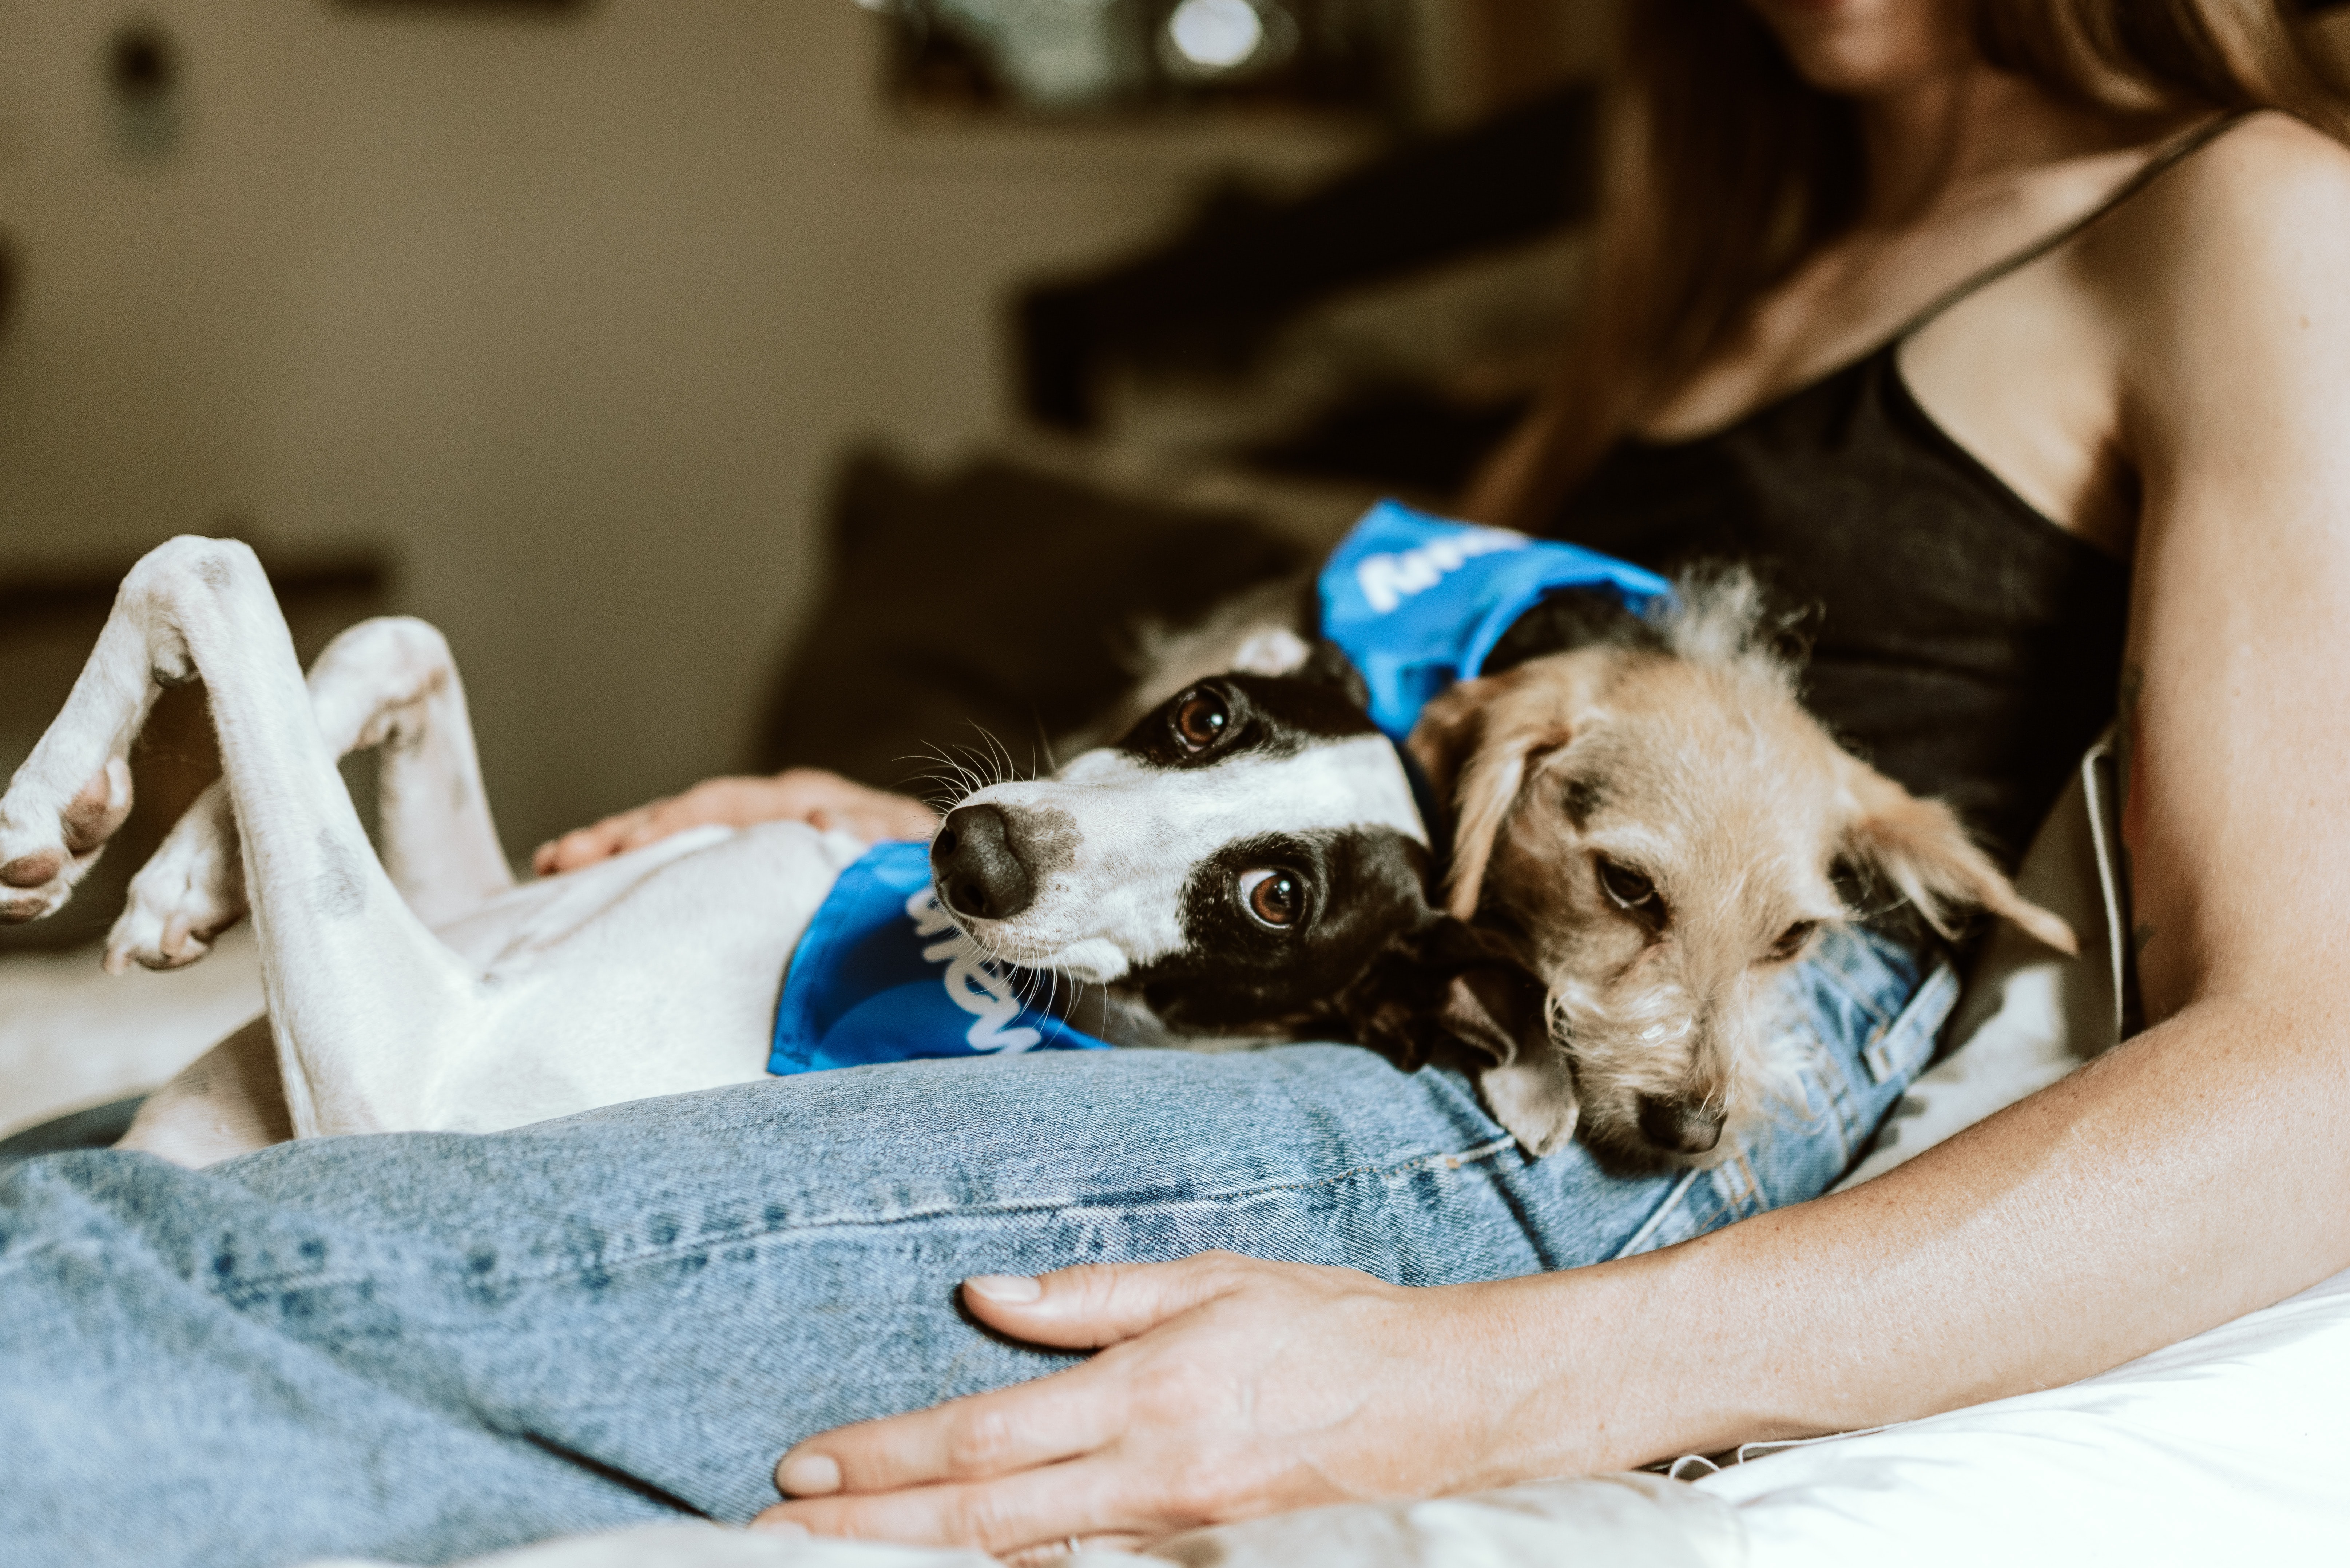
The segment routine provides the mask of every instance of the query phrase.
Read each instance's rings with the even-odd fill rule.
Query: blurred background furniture
[[[1290,244],[1246,236],[1337,176],[1592,74],[1610,0],[1128,0],[1107,5],[963,0],[587,0],[569,5],[275,0],[226,7],[135,7],[119,0],[0,0],[0,229],[18,245],[16,305],[0,348],[0,579],[50,580],[237,517],[285,553],[367,549],[400,568],[389,603],[442,627],[466,671],[500,826],[517,856],[553,833],[761,757],[780,657],[817,644],[845,453],[885,449],[918,475],[980,458],[1026,462],[1157,504],[1214,493],[1220,517],[1243,504],[1286,539],[1361,492],[1315,442],[1281,470],[1241,460],[1252,443],[1295,442],[1330,388],[1368,376],[1426,386],[1431,340],[1471,316],[1428,267],[1326,267],[1256,311],[1274,336],[1213,330],[1248,352],[1200,369],[1134,344],[1112,308],[1081,306],[1076,358],[1031,351],[1014,300],[1031,282],[1088,288],[1172,244],[1261,266]],[[1031,370],[1082,388],[1089,425],[1034,431]],[[1127,73],[1114,91],[1068,31],[1081,10]],[[1445,382],[1444,397],[1490,410],[1485,388]],[[1419,476],[1460,466],[1456,440]]]
[[[1529,403],[1559,327],[1575,255],[1558,237],[1589,217],[1595,95],[1576,86],[1542,95],[1463,130],[1413,138],[1324,184],[1277,201],[1222,189],[1168,242],[1108,267],[1025,287],[1012,303],[1024,413],[1062,443],[1003,442],[990,455],[931,474],[878,450],[850,458],[831,492],[832,587],[779,680],[756,759],[760,768],[814,763],[881,784],[914,784],[938,770],[937,747],[987,754],[991,735],[1026,767],[1118,695],[1137,626],[1182,624],[1224,596],[1308,566],[1365,502],[1395,492],[1442,506]],[[1203,472],[1223,479],[1218,497],[1181,502]],[[1298,517],[1298,481],[1322,504]]]

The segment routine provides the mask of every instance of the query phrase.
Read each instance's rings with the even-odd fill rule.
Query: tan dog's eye
[[[1644,875],[1602,857],[1596,861],[1596,872],[1600,887],[1611,901],[1653,929],[1661,928],[1666,919],[1666,908],[1652,881]]]
[[[1816,920],[1802,920],[1793,924],[1779,937],[1767,956],[1773,961],[1787,961],[1798,956],[1821,924]]]
[[[1305,911],[1305,891],[1302,879],[1291,872],[1280,870],[1255,870],[1243,873],[1238,882],[1243,904],[1253,917],[1268,927],[1284,929],[1296,924]]]
[[[1173,718],[1173,726],[1179,740],[1189,752],[1199,753],[1214,744],[1228,730],[1231,720],[1229,709],[1222,700],[1211,692],[1201,691],[1191,695],[1178,706]]]

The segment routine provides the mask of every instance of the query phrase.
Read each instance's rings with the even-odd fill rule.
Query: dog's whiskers
[[[921,753],[899,757],[900,762],[934,762],[938,766],[916,778],[934,785],[934,792],[920,797],[941,817],[968,797],[993,782],[983,777],[979,771],[941,747],[933,744]]]
[[[995,776],[988,782],[992,784],[1024,782],[1020,770],[1007,746],[991,731],[975,722],[971,722],[971,728],[977,732],[985,743],[987,749],[984,754],[989,766],[995,771]]]

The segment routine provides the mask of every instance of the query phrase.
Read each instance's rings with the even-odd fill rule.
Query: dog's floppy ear
[[[1570,1060],[1552,1041],[1545,988],[1495,937],[1449,916],[1440,915],[1394,940],[1338,1001],[1353,1037],[1411,1068],[1430,1060],[1446,1060],[1474,1071],[1493,1116],[1533,1156],[1547,1155],[1572,1137],[1579,1112]]]
[[[1310,639],[1285,627],[1269,627],[1251,633],[1233,652],[1229,668],[1238,672],[1300,680],[1338,688],[1356,707],[1369,708],[1368,684],[1337,644],[1325,639]]]
[[[2010,920],[2039,940],[2067,954],[2078,954],[2077,939],[2061,918],[2022,898],[1989,857],[1970,839],[1954,813],[1942,801],[1917,798],[1894,781],[1855,759],[1847,759],[1846,784],[1854,810],[1843,835],[1846,855],[1897,888],[1939,934],[1952,936],[1952,916],[1978,908]]]
[[[1294,676],[1305,670],[1315,658],[1315,646],[1295,631],[1286,627],[1269,627],[1251,633],[1233,652],[1230,667],[1236,671],[1272,677]]]
[[[1446,908],[1462,921],[1474,915],[1493,847],[1535,758],[1567,742],[1573,736],[1564,702],[1543,701],[1532,676],[1515,671],[1461,682],[1437,695],[1425,708],[1408,742],[1440,799],[1451,799],[1455,811],[1451,862],[1446,883]]]

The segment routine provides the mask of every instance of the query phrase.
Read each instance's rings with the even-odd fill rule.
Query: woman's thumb
[[[962,1282],[962,1298],[969,1310],[988,1324],[1027,1342],[1075,1348],[1097,1348],[1133,1337],[1225,1292],[1232,1282],[1215,1253],[1169,1263],[1083,1265],[1038,1275],[979,1275]]]

